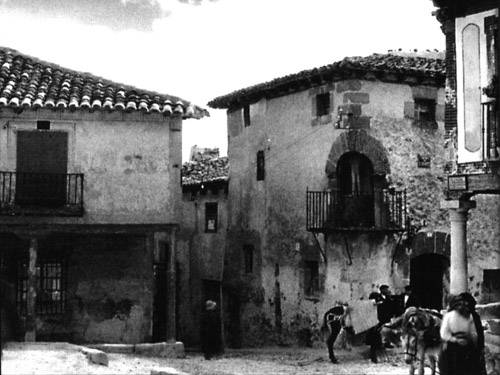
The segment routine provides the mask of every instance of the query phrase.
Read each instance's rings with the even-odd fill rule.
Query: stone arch
[[[449,233],[440,231],[421,231],[416,234],[412,239],[411,252],[410,257],[412,258],[416,257],[420,255],[429,254],[439,254],[444,256],[450,260],[450,252],[451,246],[450,241],[451,241]]]
[[[337,163],[340,157],[347,152],[353,151],[358,152],[368,157],[372,163],[375,175],[385,175],[390,174],[390,167],[386,151],[380,141],[368,135],[363,131],[359,130],[351,130],[342,134],[336,139],[332,145],[328,158],[325,171],[328,178],[336,178],[337,168]]]

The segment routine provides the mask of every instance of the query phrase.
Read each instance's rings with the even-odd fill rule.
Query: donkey
[[[400,330],[401,334],[401,341],[404,352],[404,358],[406,363],[410,365],[409,370],[409,375],[414,375],[415,371],[415,362],[418,362],[418,375],[424,375],[424,365],[426,355],[429,360],[432,375],[435,375],[436,371],[437,358],[439,354],[441,339],[439,333],[442,317],[440,313],[434,310],[413,307],[409,307],[404,314],[397,318],[391,323],[386,325],[388,328]]]

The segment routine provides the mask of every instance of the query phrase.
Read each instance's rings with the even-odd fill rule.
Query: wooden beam
[[[36,342],[36,306],[37,284],[37,269],[36,269],[38,250],[38,238],[32,238],[30,239],[28,272],[27,279],[27,310],[26,325],[25,342]]]

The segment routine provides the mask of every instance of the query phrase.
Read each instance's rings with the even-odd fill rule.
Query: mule
[[[427,357],[429,361],[432,375],[435,375],[437,360],[440,350],[441,339],[439,333],[442,317],[440,313],[434,310],[413,307],[409,307],[405,313],[386,326],[393,329],[399,330],[401,335],[401,342],[404,353],[404,360],[409,366],[409,374],[414,375],[416,369],[415,365],[418,361],[418,375],[424,375],[424,370],[425,358]]]

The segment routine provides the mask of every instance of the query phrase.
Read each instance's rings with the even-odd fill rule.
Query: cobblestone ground
[[[336,350],[340,363],[335,365],[329,362],[325,348],[312,349],[296,348],[266,348],[247,350],[227,350],[223,357],[208,361],[204,360],[201,353],[188,351],[185,358],[177,359],[142,357],[130,354],[108,354],[109,366],[103,366],[90,363],[76,346],[62,347],[47,345],[40,348],[23,348],[18,345],[13,348],[5,347],[1,363],[1,374],[6,375],[29,375],[90,374],[94,375],[107,374],[151,375],[153,370],[162,371],[166,374],[217,375],[305,374],[378,374],[397,375],[408,374],[407,365],[403,363],[399,349],[389,349],[378,364],[374,364],[367,360],[367,347],[356,347],[351,351]],[[430,369],[426,367],[426,374],[430,374]]]

